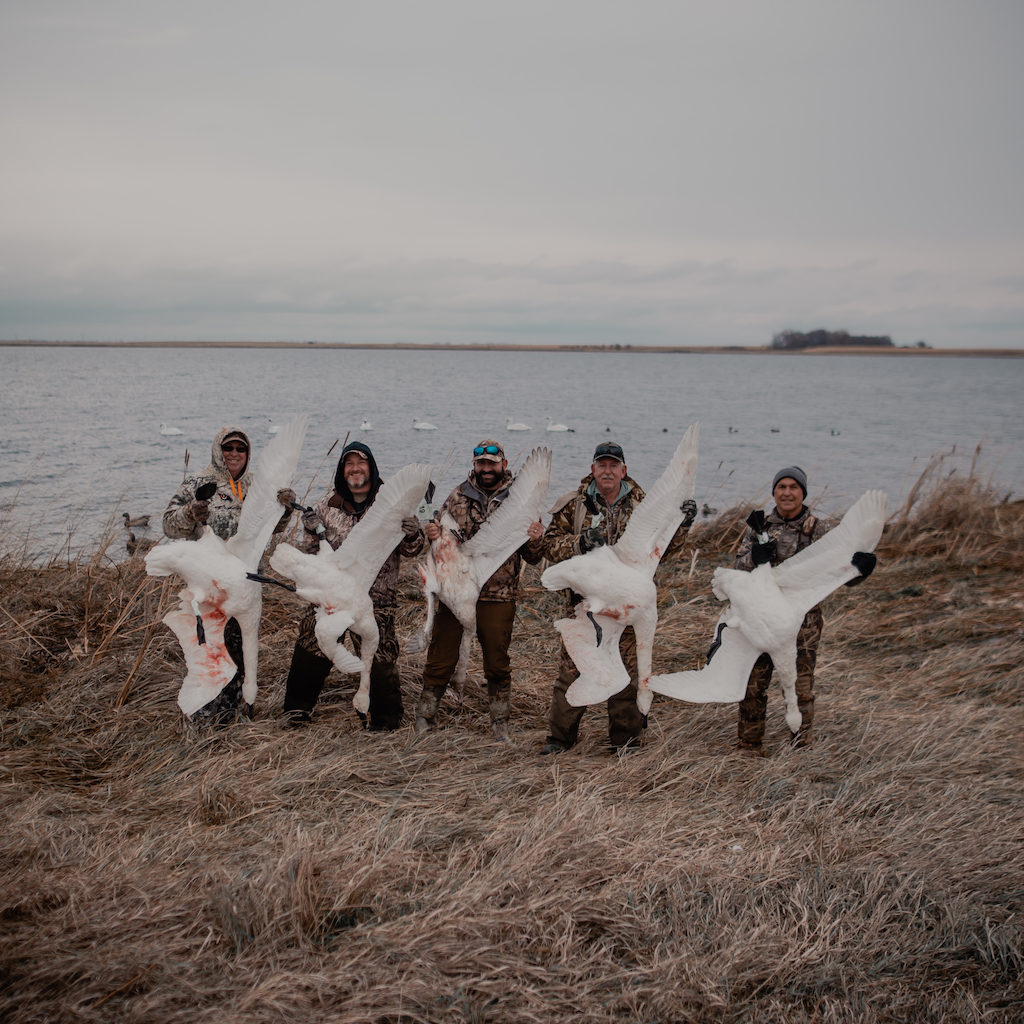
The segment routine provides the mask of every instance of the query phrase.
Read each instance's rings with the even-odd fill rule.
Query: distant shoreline
[[[636,354],[768,354],[783,357],[806,356],[836,356],[859,355],[919,357],[923,356],[1024,358],[1024,349],[960,349],[861,347],[823,347],[789,350],[772,349],[768,346],[710,346],[487,344],[453,343],[448,344],[307,342],[268,341],[101,341],[21,340],[0,340],[0,347],[115,348],[190,348],[354,350],[437,351],[481,351]]]

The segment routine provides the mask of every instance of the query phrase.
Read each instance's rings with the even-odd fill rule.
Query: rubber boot
[[[511,742],[509,730],[509,724],[510,706],[507,698],[493,697],[489,699],[489,709],[491,721],[491,729],[496,739],[502,742]]]
[[[424,734],[431,731],[435,728],[435,718],[439,703],[439,698],[432,690],[423,689],[416,708],[415,730],[416,734]]]
[[[297,643],[294,648],[290,669],[286,683],[286,690],[283,709],[287,719],[297,724],[310,721],[313,709],[332,666],[331,660],[319,653],[311,653]]]
[[[394,663],[375,663],[371,666],[369,704],[369,731],[392,731],[399,728],[403,715],[403,707],[399,671]]]

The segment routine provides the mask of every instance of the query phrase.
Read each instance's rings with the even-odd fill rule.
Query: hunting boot
[[[502,697],[492,697],[488,700],[492,731],[496,739],[502,742],[511,742],[509,730],[509,718],[510,710],[509,699]]]
[[[417,704],[415,724],[414,726],[416,734],[421,735],[431,731],[435,728],[435,718],[439,703],[439,698],[433,691],[424,689]]]
[[[313,708],[322,690],[325,681],[332,667],[332,661],[322,654],[308,651],[296,642],[286,683],[286,690],[283,709],[287,725],[300,725],[311,721]]]

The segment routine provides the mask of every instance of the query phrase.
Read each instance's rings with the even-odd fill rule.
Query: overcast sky
[[[4,0],[0,8],[0,190],[0,338],[760,345],[781,329],[841,328],[943,347],[1024,347],[1024,59],[1024,4],[1019,0],[629,0],[506,0],[143,2]]]

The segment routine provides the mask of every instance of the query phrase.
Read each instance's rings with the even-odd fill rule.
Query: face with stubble
[[[473,466],[477,482],[485,490],[489,491],[494,490],[503,478],[507,464],[506,459],[499,462],[481,459],[474,459]]]
[[[362,501],[370,492],[370,469],[368,459],[361,452],[351,452],[346,456],[343,471],[344,480],[354,498]]]

